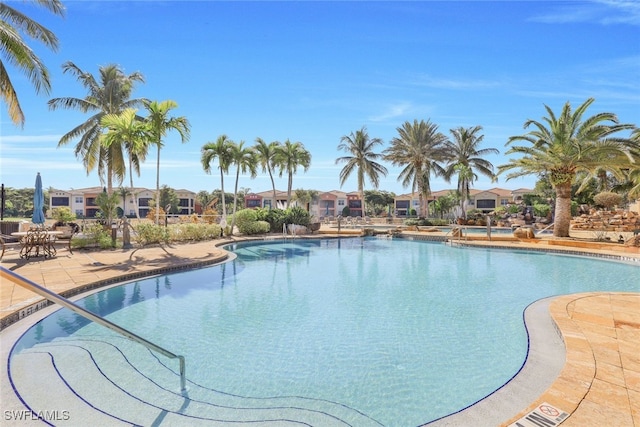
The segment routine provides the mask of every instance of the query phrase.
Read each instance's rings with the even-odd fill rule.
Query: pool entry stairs
[[[184,359],[127,331],[14,273],[0,267],[3,279],[9,279],[63,305],[105,327],[98,334],[94,332],[55,339],[25,348],[13,348],[7,363],[7,371],[12,389],[26,411],[31,411],[28,420],[35,420],[40,416],[42,421],[51,425],[72,425],[209,426],[338,426],[381,426],[377,421],[347,406],[326,400],[292,396],[264,397],[252,397],[240,396],[202,386],[193,381],[186,381]],[[171,358],[180,358],[180,365],[175,363]],[[238,369],[251,369],[239,365]]]
[[[12,385],[26,407],[37,414],[56,408],[64,408],[69,419],[64,420],[60,413],[53,425],[78,425],[79,420],[90,421],[90,425],[108,425],[229,426],[253,425],[286,426],[308,425],[315,426],[381,426],[377,422],[345,406],[327,401],[294,397],[266,398],[251,398],[233,395],[203,387],[190,382],[186,393],[181,393],[177,381],[179,374],[149,350],[125,338],[117,336],[89,336],[77,338],[59,338],[47,343],[39,344],[13,355],[9,367]]]

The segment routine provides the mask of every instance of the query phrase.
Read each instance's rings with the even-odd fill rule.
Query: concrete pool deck
[[[566,350],[566,360],[561,372],[545,392],[514,416],[506,413],[503,425],[510,425],[546,403],[569,414],[562,426],[640,426],[640,293],[584,293],[557,297],[551,301],[549,312],[562,335]],[[18,257],[19,247],[9,247],[2,261],[2,266],[63,295],[67,295],[121,281],[181,269],[198,267],[218,263],[226,259],[227,252],[216,247],[224,241],[205,242],[126,250],[100,251],[76,251],[72,254],[61,248],[56,257],[44,260],[40,258],[24,261]],[[27,315],[42,298],[3,279],[0,288],[0,318],[3,328]],[[542,249],[540,243],[512,242],[472,242],[478,245],[519,249]],[[585,252],[609,256],[624,256],[640,262],[640,253],[622,253],[607,250],[570,247],[568,253]],[[9,392],[7,383],[2,383],[2,396]],[[554,247],[558,253],[566,248]],[[2,348],[12,344],[3,342]]]

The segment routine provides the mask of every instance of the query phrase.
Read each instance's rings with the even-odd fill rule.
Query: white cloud
[[[422,86],[439,89],[466,90],[489,89],[498,87],[502,84],[496,81],[486,80],[462,79],[448,79],[438,78],[427,75],[423,75],[415,79],[412,83],[417,86]]]
[[[408,102],[403,102],[405,103],[401,103],[388,106],[383,112],[377,115],[371,117],[367,120],[374,122],[381,122],[400,117],[404,115],[412,109],[412,104]]]
[[[591,2],[568,2],[546,14],[532,17],[528,20],[535,22],[553,24],[559,24],[585,22],[594,22],[603,25],[619,24],[640,25],[640,2],[627,0],[594,0]]]

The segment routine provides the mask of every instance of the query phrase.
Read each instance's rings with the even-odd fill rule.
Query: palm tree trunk
[[[129,161],[129,165],[130,183],[131,193],[133,196],[135,213],[138,220],[140,219],[139,212],[139,208],[137,199],[137,195],[135,194],[133,184],[133,177],[132,162],[130,158]]]
[[[235,219],[236,219],[235,215],[237,211],[237,201],[238,185],[240,169],[240,166],[238,166],[234,190],[234,198],[233,213],[231,227],[229,235],[233,235],[233,231],[235,224]]]
[[[359,189],[359,195],[361,202],[361,217],[364,218],[365,216],[365,202],[364,198],[363,189],[361,186]]]
[[[224,175],[222,169],[221,170],[221,199],[222,203],[223,219],[226,221],[227,212],[226,211],[225,190],[224,192]]]
[[[556,193],[555,218],[554,221],[554,237],[569,237],[570,233],[571,209],[571,181],[555,185]]]
[[[287,208],[291,207],[290,206],[290,204],[292,185],[292,176],[294,175],[290,172],[288,176],[288,181],[287,200]]]
[[[276,190],[272,172],[271,173],[271,169],[269,166],[268,170],[270,178],[272,184],[273,194],[273,202],[271,208],[277,208]]]
[[[159,173],[160,161],[160,145],[158,142],[157,159],[157,163],[156,184],[156,207],[155,224],[158,225],[159,223],[159,212],[160,200],[159,181],[160,171]]]

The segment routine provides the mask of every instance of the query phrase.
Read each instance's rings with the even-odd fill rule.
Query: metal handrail
[[[184,356],[175,354],[146,339],[141,337],[130,331],[115,324],[104,318],[89,311],[69,300],[12,271],[0,266],[0,277],[1,277],[42,296],[48,300],[58,304],[86,318],[118,333],[130,339],[143,345],[149,349],[161,354],[169,358],[179,360],[180,380],[180,386],[182,395],[186,393],[185,362]]]

